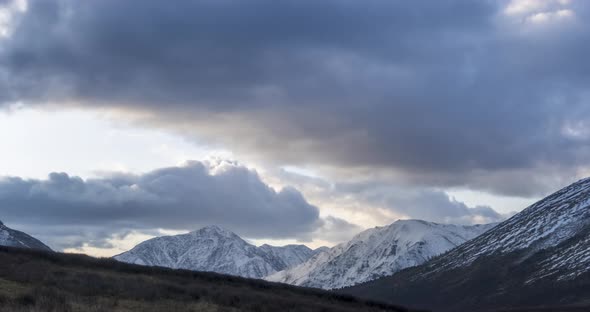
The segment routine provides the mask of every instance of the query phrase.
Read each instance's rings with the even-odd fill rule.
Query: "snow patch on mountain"
[[[27,234],[23,232],[17,231],[7,227],[0,220],[0,246],[4,246],[26,248],[45,250],[50,251],[51,249],[40,241]]]
[[[263,245],[258,248],[273,257],[282,261],[285,268],[289,268],[295,266],[304,262],[310,258],[315,254],[315,251],[311,249],[304,245],[289,245],[277,247],[266,244]]]
[[[260,278],[301,263],[313,255],[314,251],[303,245],[291,245],[280,247],[265,245],[258,247],[248,243],[234,233],[217,226],[208,226],[196,231],[181,235],[157,237],[141,243],[129,251],[113,257],[119,261],[136,264],[202,271],[208,271],[245,277]]]
[[[317,254],[306,262],[287,270],[266,277],[266,280],[303,286],[330,289],[341,288],[376,279],[380,277],[390,275],[402,269],[421,264],[431,258],[457,246],[475,237],[492,228],[495,224],[486,225],[464,226],[440,224],[418,220],[400,220],[388,226],[370,229],[359,234],[348,242],[336,246],[324,252]]]
[[[543,249],[557,246],[569,239],[581,233],[590,226],[590,177],[579,181],[537,202],[478,238],[465,244],[437,263],[431,268],[431,272],[435,272],[469,265],[478,258],[498,253],[503,254],[525,249],[530,256]],[[544,261],[544,267],[537,276],[541,277],[556,273],[561,269],[568,268],[568,273],[560,278],[574,277],[582,271],[587,271],[590,266],[590,237],[582,236],[576,244],[564,246],[560,251]]]

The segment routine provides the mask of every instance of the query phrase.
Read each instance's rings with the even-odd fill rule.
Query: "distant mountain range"
[[[265,279],[272,281],[317,288],[332,289],[345,287],[387,276],[405,268],[418,265],[483,233],[496,224],[486,225],[464,226],[439,224],[418,220],[400,220],[390,225],[367,230],[357,235],[350,241],[336,246],[324,253],[318,254],[307,261],[293,268],[273,274]]]
[[[331,248],[324,247],[313,250],[303,245],[291,245],[280,247],[265,245],[258,247],[247,242],[234,233],[216,226],[209,226],[187,234],[154,238],[141,243],[129,251],[116,256],[117,260],[135,264],[213,272],[326,289],[336,289],[341,293],[423,309],[433,309],[437,311],[470,311],[528,307],[533,311],[541,310],[540,306],[573,305],[573,310],[590,302],[590,178],[577,182],[545,198],[500,224],[468,226],[447,225],[415,220],[400,220],[388,226],[371,229],[357,235],[350,241]],[[16,247],[50,250],[46,245],[25,233],[8,228],[0,222],[0,245]]]
[[[0,220],[0,246],[18,247],[23,248],[28,248],[44,250],[52,250],[40,241],[31,236],[27,234],[7,227]]]
[[[583,179],[555,193],[536,203],[482,235],[420,266],[402,271],[392,276],[342,290],[343,292],[373,299],[444,311],[463,311],[477,307],[482,309],[503,307],[574,304],[590,303],[590,179]]]
[[[350,241],[331,248],[324,247],[313,250],[303,245],[291,245],[280,247],[265,245],[258,247],[247,242],[234,233],[216,226],[209,226],[187,234],[154,238],[141,243],[129,251],[116,256],[117,260],[135,264],[214,272],[318,288],[335,289],[341,293],[423,309],[433,309],[437,311],[469,311],[501,309],[507,307],[533,307],[531,311],[539,310],[541,306],[585,305],[590,301],[590,178],[577,182],[545,198],[500,224],[468,226],[447,225],[415,220],[400,220],[388,226],[371,229],[357,235]],[[47,246],[27,234],[10,229],[0,222],[0,245],[50,250]]]
[[[113,257],[117,260],[129,263],[144,265],[214,272],[252,278],[260,278],[302,263],[324,249],[313,250],[303,245],[289,245],[281,247],[266,245],[258,247],[248,243],[237,235],[217,226],[209,226],[187,234],[154,238],[141,243],[129,251]]]
[[[420,264],[479,235],[494,226],[492,225],[460,226],[439,224],[417,220],[402,220],[388,226],[371,229],[357,235],[350,241],[331,248],[324,247],[313,250],[303,245],[289,245],[281,247],[266,245],[258,247],[248,243],[236,234],[217,226],[209,226],[187,234],[154,238],[141,243],[129,251],[113,257],[117,260],[135,264],[214,272],[252,278],[264,278],[268,280],[302,286],[329,289],[340,288],[368,281],[392,274],[402,269]]]

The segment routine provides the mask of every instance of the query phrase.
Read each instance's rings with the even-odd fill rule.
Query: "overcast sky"
[[[590,61],[590,3],[584,0],[440,0],[436,1],[354,0],[204,0],[200,1],[118,0],[0,0],[0,217],[3,222],[37,236],[56,249],[106,255],[117,253],[150,236],[190,231],[209,224],[221,225],[256,243],[304,243],[314,247],[339,243],[366,228],[388,224],[400,218],[417,218],[435,222],[469,224],[500,221],[559,188],[590,174]]]

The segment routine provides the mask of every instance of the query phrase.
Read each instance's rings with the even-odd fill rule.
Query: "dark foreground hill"
[[[399,307],[362,301],[350,296],[340,295],[324,291],[272,283],[260,280],[249,279],[217,274],[141,266],[128,264],[109,259],[99,259],[81,255],[65,254],[0,246],[0,311],[6,312],[21,311],[26,312],[45,311],[65,312],[73,311],[246,311],[409,311]]]
[[[519,307],[534,307],[526,311],[590,311],[590,179],[585,179],[571,185],[536,203],[482,235],[422,265],[399,272],[395,275],[346,289],[341,292],[371,299],[397,303],[412,307],[428,308],[437,311],[485,311]],[[569,306],[569,308],[550,308],[544,310],[540,307]]]

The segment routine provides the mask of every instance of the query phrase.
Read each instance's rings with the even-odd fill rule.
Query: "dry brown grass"
[[[316,311],[320,312],[339,311],[361,312],[408,311],[399,307],[363,301],[350,296],[345,296],[325,291],[302,288],[256,280],[209,273],[136,266],[118,262],[110,259],[98,259],[85,256],[43,252],[19,249],[0,247],[0,311],[14,312],[18,311],[35,312],[39,311],[62,312],[88,311],[92,312],[113,311],[127,312],[136,311],[216,311],[220,312],[253,311],[267,312],[282,311],[298,312]]]

